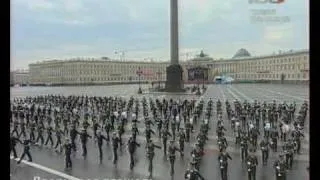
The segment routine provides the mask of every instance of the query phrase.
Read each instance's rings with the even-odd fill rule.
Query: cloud
[[[169,26],[170,0],[159,0],[155,1],[145,0],[91,0],[12,0],[12,7],[12,68],[26,68],[29,63],[41,60],[53,58],[64,59],[70,57],[96,57],[107,56],[113,58],[120,58],[114,54],[114,50],[127,50],[126,59],[142,60],[147,57],[152,57],[156,59],[168,60],[170,55],[170,31]],[[308,9],[304,1],[287,1],[280,6],[252,6],[242,0],[230,0],[226,1],[210,0],[179,0],[179,40],[181,59],[186,59],[186,53],[195,54],[201,50],[215,58],[231,58],[238,49],[245,48],[252,54],[257,55],[271,53],[280,49],[303,49],[308,48],[309,40],[308,25]],[[290,22],[281,24],[261,23],[254,23],[250,22],[251,9],[268,9],[275,8],[279,16],[290,16]]]

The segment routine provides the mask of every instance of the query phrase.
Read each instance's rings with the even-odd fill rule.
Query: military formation
[[[295,154],[300,154],[301,140],[304,136],[303,130],[308,110],[308,105],[305,101],[296,114],[296,104],[279,103],[254,102],[241,102],[235,99],[234,103],[209,100],[181,100],[175,101],[171,99],[135,98],[126,99],[118,97],[100,97],[48,95],[15,99],[11,102],[10,131],[10,155],[12,152],[14,158],[19,158],[16,149],[17,142],[23,145],[23,151],[17,163],[27,156],[29,161],[32,161],[30,146],[48,147],[65,157],[65,169],[72,169],[72,159],[71,155],[79,149],[76,142],[80,138],[82,157],[87,158],[87,141],[93,141],[98,152],[98,159],[103,162],[103,145],[112,146],[113,163],[116,167],[119,158],[118,153],[126,145],[129,155],[130,170],[134,170],[135,162],[135,153],[138,149],[142,149],[141,144],[145,144],[149,175],[151,179],[153,172],[153,160],[155,156],[159,156],[162,150],[164,156],[168,158],[170,165],[170,176],[174,175],[175,159],[187,156],[191,159],[189,167],[183,177],[190,180],[204,179],[200,172],[202,158],[205,156],[205,150],[209,132],[215,124],[216,130],[217,145],[219,149],[218,164],[222,180],[228,180],[228,160],[233,160],[228,151],[228,143],[225,136],[226,127],[224,125],[228,121],[231,125],[236,144],[240,151],[242,161],[247,165],[248,176],[249,180],[255,180],[258,163],[257,153],[262,153],[262,165],[268,165],[269,151],[278,152],[280,158],[273,164],[275,171],[276,180],[286,179],[286,172],[292,168]],[[194,143],[190,154],[185,154],[185,144]],[[138,142],[137,135],[145,135],[145,142]],[[282,149],[278,150],[278,141],[283,142]],[[131,136],[125,141],[123,137],[126,132]],[[144,123],[144,132],[139,132],[139,127]],[[258,142],[258,137],[262,137],[262,141]]]

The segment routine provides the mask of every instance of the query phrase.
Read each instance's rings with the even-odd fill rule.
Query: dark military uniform
[[[170,169],[170,173],[171,177],[174,173],[174,168],[175,156],[175,152],[177,151],[181,152],[180,149],[178,149],[174,144],[173,145],[174,141],[171,141],[171,143],[168,148],[168,151],[170,163],[171,171]]]
[[[267,164],[267,162],[269,154],[269,142],[265,140],[262,140],[260,143],[260,145],[262,153],[262,160],[263,164]]]
[[[162,129],[162,139],[163,145],[164,155],[166,155],[167,145],[168,135],[171,136],[170,131],[169,133],[168,129]]]
[[[70,155],[71,157],[71,152],[73,148],[71,142],[67,142],[64,144],[65,154],[65,168],[72,168],[72,163],[71,159]]]
[[[32,162],[32,157],[30,153],[30,147],[31,141],[29,140],[24,140],[23,143],[24,149],[23,147],[23,152],[21,156],[19,161],[17,162],[20,163],[25,156],[26,155],[27,155],[30,162]]]
[[[153,143],[150,139],[149,142],[148,141],[146,148],[147,146],[147,157],[149,161],[149,165],[148,169],[149,173],[149,176],[152,177],[153,165],[153,159],[155,154],[154,152],[154,148],[162,149],[161,148],[161,147],[154,144]]]
[[[18,157],[16,151],[15,147],[17,142],[23,143],[19,140],[19,139],[13,136],[10,136],[10,153],[13,152],[14,158],[17,158]]]
[[[114,136],[112,138],[113,154],[113,164],[116,164],[118,159],[118,156],[117,151],[119,147],[119,145],[121,145],[119,137],[117,137],[114,133]]]
[[[181,129],[179,133],[179,141],[180,155],[183,156],[184,156],[184,143],[186,139],[186,136],[184,132],[183,133],[183,129]]]
[[[47,138],[45,144],[46,146],[50,140],[51,147],[52,146],[54,145],[52,137],[52,130],[53,130],[51,126],[50,125],[47,129]]]
[[[140,143],[139,145],[133,138],[132,136],[128,141],[127,146],[128,144],[128,149],[130,156],[130,169],[133,169],[134,165],[134,153],[136,149],[136,147],[140,147]]]
[[[248,175],[248,180],[255,180],[256,178],[256,167],[258,164],[258,160],[256,156],[254,155],[250,155],[247,157],[247,161]]]
[[[103,143],[103,140],[108,141],[108,140],[103,134],[102,136],[100,132],[98,132],[96,138],[97,138],[97,142],[99,151],[99,157],[100,161],[102,161],[103,155],[102,147]]]

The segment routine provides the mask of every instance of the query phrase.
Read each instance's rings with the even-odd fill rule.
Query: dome
[[[211,61],[214,59],[210,57],[202,51],[201,51],[199,55],[198,55],[194,58],[190,61]]]
[[[233,59],[237,58],[250,57],[251,56],[249,52],[245,49],[241,48],[242,49],[239,49],[235,55],[234,54]]]

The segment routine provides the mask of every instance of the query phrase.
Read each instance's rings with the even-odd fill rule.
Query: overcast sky
[[[112,58],[120,58],[113,51],[118,50],[126,50],[126,59],[139,60],[146,58],[152,58],[163,61],[169,60],[170,49],[169,24],[170,0],[11,0],[11,13],[11,69],[27,68],[29,63],[53,59],[65,59],[77,57],[97,57],[106,56]],[[309,3],[304,0],[287,0],[283,3],[275,5],[261,4],[257,5],[249,4],[247,0],[179,0],[179,31],[181,60],[186,59],[184,53],[189,52],[193,54],[202,50],[214,58],[228,58],[233,56],[239,48],[245,48],[253,55],[261,55],[270,54],[280,49],[285,50],[309,49]],[[252,15],[252,9],[276,9],[276,16],[288,16],[291,21],[284,23],[254,23],[249,19]]]

